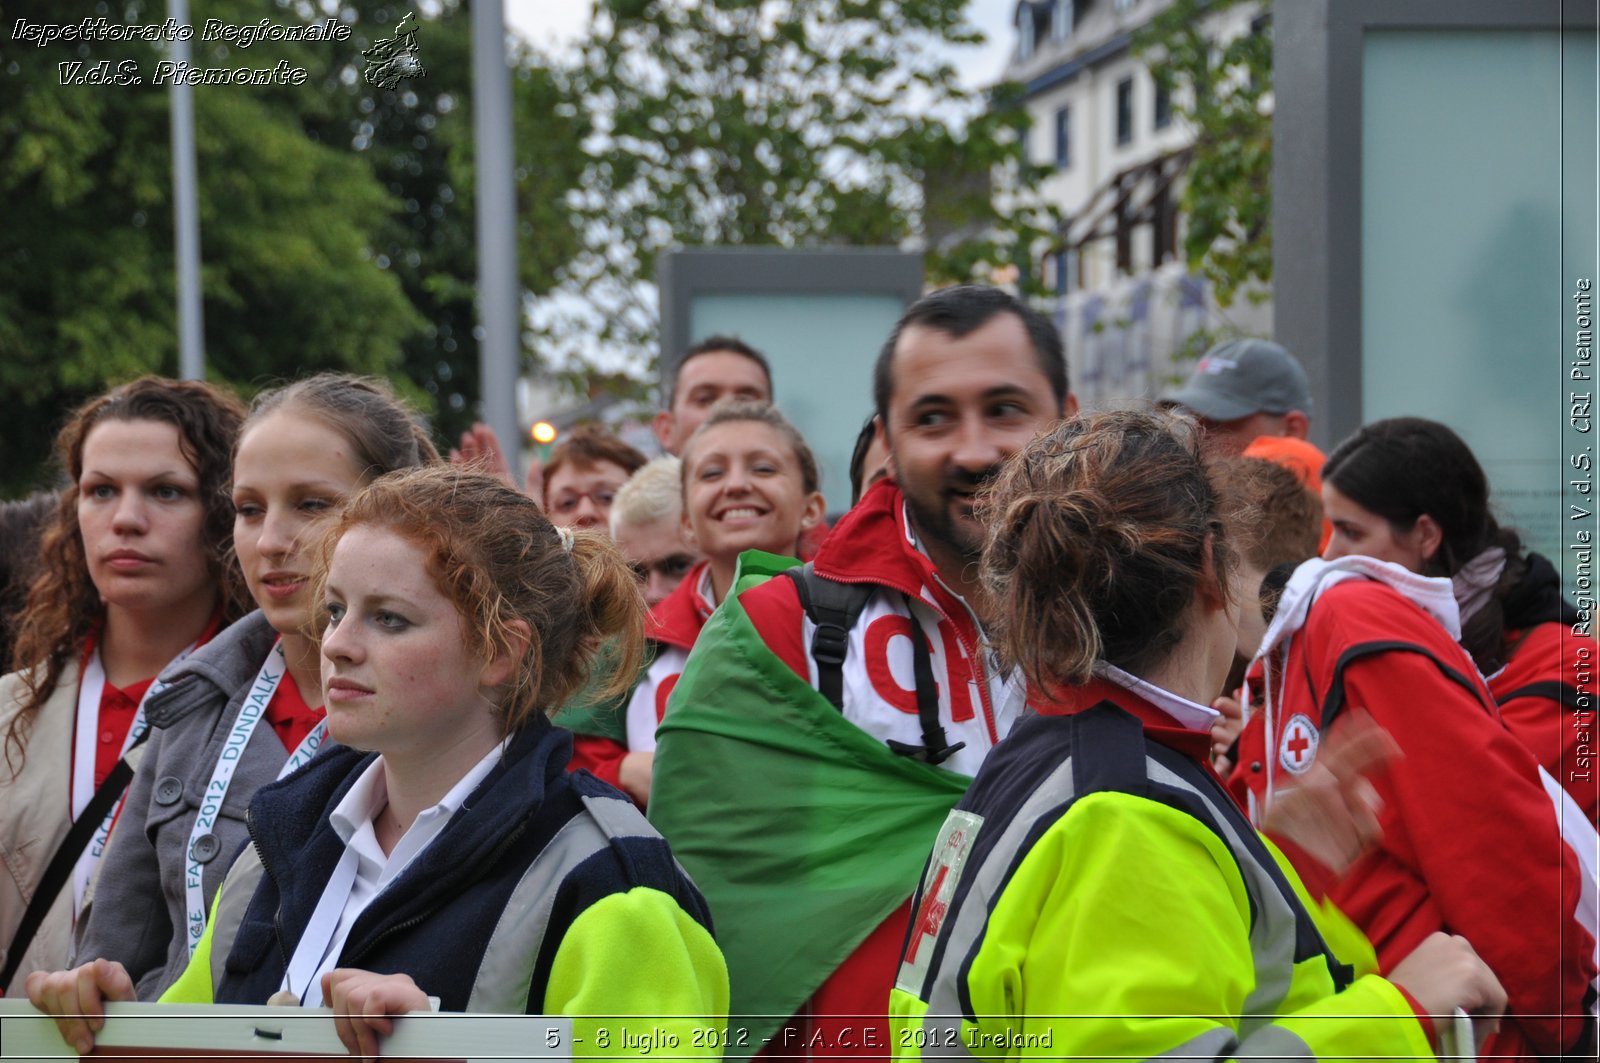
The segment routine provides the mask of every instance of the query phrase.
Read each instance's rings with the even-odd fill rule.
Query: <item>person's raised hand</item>
[[[1211,750],[1214,770],[1221,777],[1226,778],[1233,766],[1228,753],[1244,728],[1243,709],[1238,699],[1224,694],[1214,700],[1211,705],[1220,715],[1213,723],[1211,730],[1212,740]]]
[[[104,1027],[106,1002],[134,1001],[136,997],[132,981],[122,964],[103,959],[97,960],[70,970],[51,972],[36,971],[28,975],[25,985],[28,998],[35,1008],[52,1016],[63,1039],[81,1055],[88,1055],[94,1047],[95,1035]]]
[[[372,1058],[378,1055],[378,1038],[393,1033],[393,1016],[430,1009],[429,998],[408,975],[400,974],[384,975],[359,969],[339,968],[322,975],[323,1002],[333,1011],[336,1034],[351,1055]]]
[[[1383,803],[1366,774],[1401,754],[1394,740],[1363,711],[1352,710],[1325,735],[1309,769],[1275,790],[1267,807],[1263,827],[1268,833],[1284,837],[1321,862],[1334,874],[1341,874],[1382,836],[1378,816]]]
[[[452,465],[495,477],[510,485],[515,487],[508,460],[495,432],[486,424],[476,421],[472,427],[461,435],[457,448],[453,448],[448,455]]]
[[[1492,971],[1477,954],[1466,938],[1435,931],[1419,944],[1387,976],[1389,981],[1405,989],[1430,1016],[1439,1017],[1449,1017],[1458,1006],[1470,1013],[1479,1048],[1497,1029],[1507,1001],[1505,990]]]

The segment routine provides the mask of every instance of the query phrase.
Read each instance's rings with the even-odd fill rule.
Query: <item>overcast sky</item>
[[[966,86],[974,88],[983,87],[997,80],[1012,41],[1009,21],[1017,0],[970,0],[969,18],[989,39],[983,48],[968,48],[953,52],[952,58]],[[593,0],[504,0],[507,23],[534,42],[545,46],[567,44],[579,35],[588,21]]]

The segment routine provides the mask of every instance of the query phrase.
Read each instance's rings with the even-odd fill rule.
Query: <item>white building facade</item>
[[[1066,219],[1055,246],[1041,249],[1035,267],[1054,294],[1054,315],[1066,341],[1075,391],[1086,404],[1104,405],[1136,397],[1151,397],[1188,372],[1190,363],[1177,356],[1189,338],[1202,331],[1271,336],[1271,299],[1257,304],[1241,295],[1227,310],[1219,309],[1204,280],[1187,274],[1181,247],[1183,224],[1178,205],[1193,135],[1133,49],[1134,37],[1171,0],[1019,0],[1014,11],[1015,45],[1002,79],[1019,83],[1032,123],[1027,149],[1030,162],[1052,168],[1040,192],[1059,207]],[[1235,7],[1207,18],[1205,33],[1220,42],[1239,34],[1271,32],[1265,2]]]

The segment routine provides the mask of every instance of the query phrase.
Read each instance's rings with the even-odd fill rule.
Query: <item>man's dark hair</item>
[[[712,335],[688,348],[672,370],[671,386],[666,390],[665,408],[670,410],[675,403],[678,382],[684,366],[697,356],[714,353],[730,353],[742,356],[756,363],[761,369],[767,383],[769,402],[773,398],[774,393],[770,363],[763,353],[736,337],[721,335]]]
[[[878,416],[888,425],[888,408],[892,385],[892,359],[899,338],[906,328],[916,326],[932,329],[959,339],[979,329],[1001,313],[1013,314],[1022,321],[1042,371],[1050,383],[1058,405],[1064,405],[1069,391],[1068,370],[1061,336],[1054,324],[1045,316],[1001,289],[977,285],[958,285],[934,291],[922,297],[908,309],[896,325],[879,353],[874,372],[874,398]]]

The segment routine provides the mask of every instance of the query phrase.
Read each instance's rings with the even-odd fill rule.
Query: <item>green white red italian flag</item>
[[[716,938],[729,964],[732,1016],[751,1030],[751,1045],[727,1053],[739,1059],[762,1047],[760,1039],[776,1031],[883,920],[912,895],[939,828],[971,779],[900,756],[854,725],[767,648],[738,601],[739,593],[799,563],[791,559],[751,551],[742,556],[733,592],[707,621],[671,697],[658,737],[649,815],[710,904]]]

